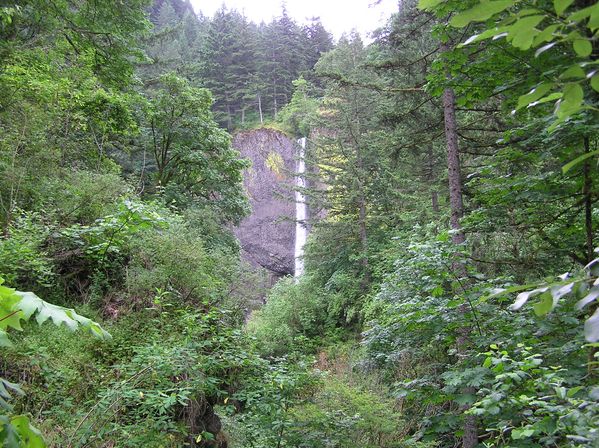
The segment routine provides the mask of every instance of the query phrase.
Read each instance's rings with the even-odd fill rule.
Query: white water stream
[[[303,192],[306,186],[305,173],[305,160],[306,138],[304,137],[298,140],[299,148],[299,154],[296,173],[296,183],[297,189],[295,193],[296,217],[295,248],[295,264],[294,275],[296,279],[302,275],[304,271],[304,263],[303,258],[304,252],[304,248],[307,238],[307,229],[306,225],[307,213],[307,205],[305,200],[305,196]]]

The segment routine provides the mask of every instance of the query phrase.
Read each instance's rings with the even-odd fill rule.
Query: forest
[[[0,0],[0,443],[7,448],[178,448],[382,448],[599,447],[599,3],[591,0],[402,0],[386,23],[367,37],[351,30],[336,40],[318,17],[302,22],[292,17],[283,3],[270,22],[254,23],[241,12],[223,6],[210,18],[196,12],[188,0]],[[265,282],[266,271],[246,261],[233,229],[253,212],[244,179],[252,164],[232,145],[235,134],[269,128],[294,140],[307,137],[306,187],[299,187],[309,206],[303,275]]]

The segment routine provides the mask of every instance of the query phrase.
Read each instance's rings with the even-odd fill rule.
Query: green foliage
[[[143,230],[153,228],[166,227],[167,223],[158,213],[155,206],[141,202],[125,200],[119,204],[115,213],[98,219],[91,226],[73,226],[62,231],[63,235],[71,240],[75,245],[83,247],[86,255],[101,265],[113,253],[118,254],[131,240],[133,235]]]
[[[503,295],[514,292],[520,291],[511,307],[514,311],[520,309],[532,298],[538,298],[533,305],[534,312],[538,316],[545,316],[559,306],[562,298],[570,296],[574,296],[578,300],[575,306],[577,310],[582,310],[588,306],[592,309],[599,296],[599,290],[597,276],[599,259],[595,259],[574,275],[567,273],[560,276],[558,280],[541,282],[534,285],[520,285],[497,291],[490,297]],[[599,308],[585,321],[584,330],[586,340],[592,343],[599,341]]]
[[[151,298],[157,289],[163,290],[175,295],[182,302],[196,303],[200,301],[219,299],[218,293],[226,280],[224,275],[220,276],[219,263],[226,264],[226,257],[230,253],[224,253],[222,261],[216,254],[212,256],[206,249],[198,231],[187,225],[180,219],[176,219],[168,228],[160,232],[151,231],[143,233],[132,242],[131,257],[128,267],[126,281],[127,293],[143,302]]]
[[[310,350],[310,344],[317,344],[316,339],[323,336],[329,327],[327,315],[322,312],[326,305],[326,292],[316,286],[306,277],[301,279],[300,284],[295,284],[292,278],[285,279],[278,282],[269,293],[266,303],[261,309],[253,313],[248,323],[248,332],[259,341],[258,347],[263,353],[273,355],[280,355],[296,349],[302,351]]]
[[[39,199],[46,213],[52,213],[56,216],[56,220],[62,225],[67,225],[77,223],[85,225],[90,225],[99,217],[108,215],[114,211],[114,204],[119,202],[124,197],[131,197],[132,189],[122,177],[120,173],[120,167],[115,163],[105,162],[106,172],[98,172],[83,170],[77,170],[64,173],[57,177],[48,177],[43,180],[43,190]]]
[[[48,236],[50,229],[40,222],[40,216],[32,213],[22,215],[11,224],[6,235],[0,238],[0,275],[10,284],[21,284],[27,287],[40,286],[49,286],[53,283],[55,274],[53,270],[52,261],[42,246]]]
[[[186,206],[194,202],[210,204],[218,211],[224,221],[238,221],[247,211],[246,201],[241,185],[241,171],[249,165],[231,146],[230,136],[223,130],[218,127],[212,116],[210,109],[212,98],[208,90],[194,87],[186,80],[171,73],[160,77],[159,88],[151,93],[146,127],[143,133],[143,144],[151,148],[155,164],[155,186],[164,189],[166,200],[175,203],[179,206]]]
[[[553,120],[549,122],[548,130],[555,131],[559,125],[569,121],[584,111],[596,111],[595,68],[596,62],[592,60],[592,37],[599,25],[599,8],[596,4],[583,6],[569,2],[554,2],[553,11],[544,10],[544,2],[533,2],[525,7],[512,1],[488,1],[484,0],[454,15],[449,22],[452,27],[463,28],[473,22],[487,22],[481,32],[468,38],[463,45],[504,37],[510,45],[521,51],[537,48],[533,58],[537,58],[550,69],[541,71],[528,79],[529,93],[519,96],[515,110],[534,107],[541,104],[555,103]],[[422,2],[420,7],[430,10],[437,10],[442,16],[448,9],[436,3]],[[589,120],[595,113],[583,114],[583,120]]]
[[[355,32],[340,39],[337,46],[317,19],[302,28],[284,10],[268,24],[254,25],[240,13],[223,8],[211,19],[196,16],[186,0],[77,2],[28,0],[0,8],[0,276],[10,283],[45,293],[64,308],[0,285],[0,370],[0,405],[14,408],[0,415],[0,443],[9,447],[44,446],[35,424],[51,446],[198,447],[268,448],[279,447],[452,447],[460,444],[465,421],[476,420],[479,444],[491,446],[592,446],[597,443],[597,262],[592,255],[598,227],[597,112],[596,34],[598,5],[571,1],[421,0],[419,11],[414,0],[401,1],[400,11],[365,44]],[[289,133],[308,137],[310,236],[305,255],[307,273],[301,280],[283,279],[266,294],[271,279],[239,262],[240,247],[229,228],[248,212],[240,174],[248,165],[231,146],[230,130],[271,120]],[[456,178],[456,167],[445,164],[448,109],[456,116],[465,217],[449,207],[447,177]],[[457,248],[446,231],[451,214],[452,229],[458,221],[467,240]],[[102,341],[73,336],[69,330],[82,327]],[[268,168],[279,172],[282,160],[269,156]],[[515,312],[529,301],[535,313]],[[31,319],[57,324],[26,327]],[[341,340],[345,343],[322,351],[323,345]],[[553,272],[575,272],[554,280]],[[579,327],[585,319],[587,345]],[[71,307],[103,323],[85,319]]]
[[[399,413],[395,412],[393,400],[384,396],[383,390],[371,391],[359,385],[349,385],[342,379],[331,377],[324,380],[323,385],[311,402],[303,403],[295,407],[291,412],[298,427],[290,437],[291,446],[320,447],[335,446],[348,448],[357,445],[370,448],[379,447],[397,447],[402,446],[398,436],[401,426],[401,418]]]
[[[281,111],[277,118],[287,126],[293,134],[299,137],[304,137],[310,135],[310,131],[317,123],[317,117],[319,102],[315,99],[310,97],[310,91],[312,86],[302,76],[298,79],[293,81],[294,91],[290,102]]]
[[[485,418],[485,427],[489,433],[487,443],[499,446],[507,445],[516,447],[557,445],[592,446],[597,443],[597,432],[593,429],[599,421],[599,417],[595,404],[597,389],[574,384],[563,377],[568,374],[566,369],[558,365],[546,365],[541,354],[531,352],[532,348],[519,344],[516,354],[512,355],[494,345],[490,351],[483,353],[486,357],[483,366],[492,371],[493,379],[478,392],[478,400],[468,412]]]
[[[64,325],[73,331],[80,327],[88,331],[96,337],[104,340],[110,338],[110,334],[103,329],[99,324],[78,314],[73,310],[54,305],[44,301],[31,292],[22,292],[3,286],[4,279],[0,277],[0,347],[11,347],[12,343],[8,338],[8,328],[22,330],[20,321],[27,321],[34,316],[38,324],[42,325],[45,321],[50,320],[57,326]],[[19,386],[0,377],[0,406],[2,410],[0,417],[0,440],[7,448],[34,447],[42,448],[46,446],[38,430],[31,425],[29,418],[25,415],[11,415],[12,407],[8,401],[12,398],[11,394],[25,395]]]
[[[310,369],[310,360],[306,358],[295,359],[280,358],[274,359],[272,363],[264,362],[258,364],[249,377],[244,380],[241,390],[235,394],[234,398],[240,400],[248,410],[237,418],[236,430],[240,432],[236,437],[242,447],[264,448],[272,446],[295,446],[288,442],[290,434],[296,422],[292,413],[292,408],[312,394],[318,383],[318,374]]]
[[[2,285],[5,279],[0,278],[0,285],[2,313],[2,317],[0,317],[0,338],[2,346],[10,346],[11,344],[8,338],[7,330],[9,327],[18,330],[22,330],[21,325],[21,320],[29,320],[33,315],[39,325],[50,319],[55,325],[59,326],[64,323],[67,327],[73,331],[81,326],[95,336],[101,339],[106,339],[110,337],[108,333],[101,328],[100,325],[78,314],[73,309],[68,309],[45,302],[34,294],[30,292],[20,292]]]

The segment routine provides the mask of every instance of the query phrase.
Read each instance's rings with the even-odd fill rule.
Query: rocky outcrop
[[[272,272],[275,276],[292,275],[294,268],[295,214],[294,191],[294,176],[296,161],[296,143],[281,132],[272,129],[263,128],[236,133],[232,144],[244,157],[251,160],[253,166],[244,172],[244,183],[252,208],[251,214],[234,230],[240,241],[244,258],[255,266],[260,266]]]

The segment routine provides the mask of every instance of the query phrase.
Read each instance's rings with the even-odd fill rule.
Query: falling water
[[[299,153],[296,176],[296,183],[297,189],[295,193],[296,215],[295,250],[295,272],[294,274],[296,278],[300,277],[304,271],[304,263],[303,259],[304,251],[304,247],[307,237],[306,221],[307,217],[307,206],[305,200],[304,190],[306,186],[305,175],[305,158],[306,138],[304,137],[298,140],[299,148]]]

